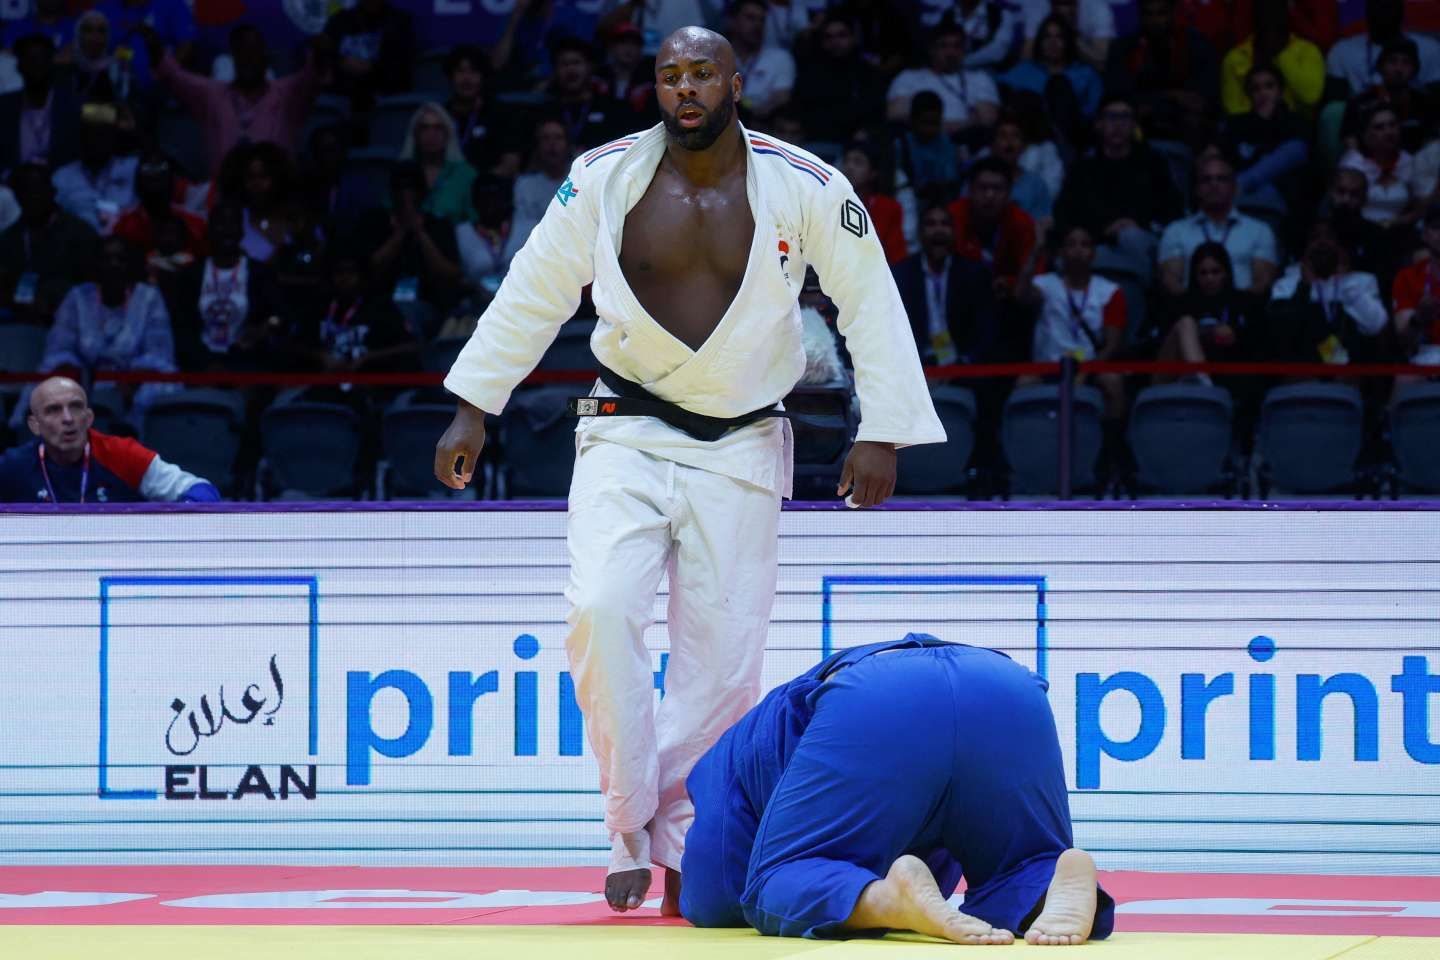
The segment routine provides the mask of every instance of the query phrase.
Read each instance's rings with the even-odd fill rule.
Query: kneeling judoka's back
[[[967,883],[964,911],[1002,929],[1019,931],[1045,895],[1059,855],[1073,845],[1063,766],[1044,680],[997,651],[942,642],[926,635],[910,634],[905,639],[844,650],[768,694],[701,758],[686,781],[695,810],[682,862],[681,913],[696,926],[750,926],[768,935],[820,937],[865,935],[843,927],[868,883],[881,879],[898,857],[910,853],[926,861],[945,896],[953,892],[964,872]],[[1113,901],[1101,890],[1091,938],[1105,938],[1113,926]]]

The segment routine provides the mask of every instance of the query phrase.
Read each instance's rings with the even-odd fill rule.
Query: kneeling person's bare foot
[[[1063,852],[1057,861],[1054,876],[1049,886],[1041,913],[1025,933],[1026,943],[1033,945],[1077,945],[1085,942],[1091,932],[1097,901],[1096,867],[1090,855],[1083,850],[1072,848]]]
[[[664,893],[660,910],[661,916],[674,917],[681,916],[679,901],[681,886],[681,876],[680,872],[667,867],[665,873]]]
[[[605,897],[610,907],[618,913],[639,908],[643,903],[651,884],[651,870],[647,867],[611,873],[606,876]]]
[[[1014,937],[1010,931],[994,928],[984,921],[960,912],[949,905],[926,864],[917,857],[906,855],[894,862],[885,879],[868,884],[845,926],[850,930],[886,928],[912,931],[962,944],[999,945],[1013,943]]]

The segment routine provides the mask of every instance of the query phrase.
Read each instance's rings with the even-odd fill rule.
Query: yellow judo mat
[[[0,958],[19,960],[87,960],[117,958],[195,957],[207,960],[254,960],[265,957],[300,957],[309,960],[629,960],[652,957],[704,960],[774,960],[801,956],[817,960],[877,960],[943,956],[956,951],[989,953],[1025,950],[1119,960],[1366,960],[1440,960],[1440,942],[1433,938],[1227,934],[1118,933],[1110,939],[1077,947],[1031,947],[1021,942],[1008,947],[964,947],[911,935],[892,935],[882,940],[818,941],[761,937],[750,931],[668,927],[381,925],[331,926],[204,926],[0,925]]]

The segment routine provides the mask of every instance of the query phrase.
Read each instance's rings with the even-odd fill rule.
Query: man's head
[[[930,142],[940,135],[943,129],[943,104],[938,94],[930,90],[923,90],[913,95],[910,106],[910,130],[919,140]]]
[[[472,205],[476,212],[476,222],[485,227],[497,230],[513,216],[513,183],[507,179],[487,173],[481,173],[472,181],[471,194]]]
[[[1431,202],[1425,209],[1422,221],[1422,241],[1424,245],[1431,254],[1432,258],[1440,262],[1440,202]]]
[[[605,37],[605,49],[608,60],[618,70],[625,73],[633,72],[643,57],[643,36],[639,28],[633,21],[626,19],[615,22]]]
[[[1172,28],[1174,12],[1174,0],[1142,0],[1140,7],[1140,30],[1142,35],[1154,41],[1168,36]]]
[[[847,59],[852,55],[856,47],[856,40],[853,28],[849,20],[839,12],[831,12],[826,14],[819,28],[819,46],[825,57],[836,61]]]
[[[389,177],[389,185],[392,208],[396,210],[419,209],[427,193],[425,174],[417,161],[399,161],[392,166]]]
[[[1097,114],[1096,127],[1101,151],[1109,156],[1118,157],[1127,156],[1133,148],[1136,129],[1136,110],[1129,98],[1121,95],[1109,95],[1102,100]]]
[[[244,89],[253,88],[263,85],[269,65],[268,51],[263,33],[253,24],[241,24],[232,29],[229,36],[229,48],[234,62],[235,74],[235,85]]]
[[[1316,278],[1327,279],[1343,269],[1343,246],[1333,223],[1323,218],[1316,220],[1309,231],[1303,257]]]
[[[223,199],[211,210],[208,220],[207,237],[212,254],[219,259],[233,258],[239,254],[244,233],[244,209],[238,202],[232,199]]]
[[[966,36],[964,30],[947,17],[930,34],[927,49],[930,68],[935,72],[942,75],[955,73],[961,69],[966,49]]]
[[[878,171],[878,158],[872,146],[868,143],[854,142],[846,146],[842,160],[841,169],[855,191],[863,195],[873,190]]]
[[[140,262],[138,250],[124,237],[113,235],[102,239],[96,271],[97,282],[103,292],[113,295],[123,292],[138,280]]]
[[[342,175],[347,153],[347,137],[346,128],[336,123],[317,127],[311,134],[308,147],[309,158],[311,169],[318,173],[327,183],[337,183]]]
[[[26,90],[44,92],[49,90],[53,81],[55,48],[51,39],[47,36],[40,34],[32,34],[21,37],[14,42],[12,50],[17,62],[17,71],[20,75]]]
[[[363,294],[365,272],[368,265],[366,255],[354,245],[341,243],[328,252],[328,275],[332,293],[336,299],[344,303],[351,303]]]
[[[1010,201],[1013,182],[1013,175],[1010,166],[998,158],[991,156],[982,158],[974,163],[969,170],[970,200],[970,209],[972,217],[981,223],[990,224],[998,223]]]
[[[1397,92],[1408,88],[1414,80],[1419,70],[1419,51],[1413,40],[1401,35],[1387,41],[1377,62],[1377,69],[1382,85],[1388,90]]]
[[[83,164],[93,169],[99,169],[108,165],[115,153],[118,135],[117,122],[117,111],[113,105],[101,103],[87,103],[82,108],[79,146],[80,158]]]
[[[1341,218],[1346,215],[1359,216],[1368,199],[1368,180],[1361,171],[1350,168],[1338,168],[1333,176],[1329,193],[1330,206],[1334,215]]]
[[[143,206],[152,211],[169,211],[174,193],[174,168],[168,157],[156,149],[151,149],[143,155],[136,169],[134,188],[137,196]]]
[[[926,204],[920,215],[919,234],[922,251],[928,256],[937,259],[951,251],[954,246],[954,222],[947,207],[943,202],[933,201]]]
[[[1271,2],[1262,2],[1253,4],[1253,24],[1254,46],[1257,53],[1264,52],[1275,54],[1285,47],[1290,35],[1290,16],[1287,2],[1283,0],[1271,0]]]
[[[1232,209],[1236,191],[1235,171],[1232,163],[1221,154],[1217,153],[1208,156],[1196,165],[1195,184],[1197,205],[1203,212],[1214,217],[1227,216]]]
[[[467,102],[483,95],[487,60],[482,51],[476,46],[468,44],[462,44],[451,49],[443,62],[443,69],[451,89],[452,97]]]
[[[558,39],[551,45],[554,89],[561,97],[569,99],[582,99],[589,93],[593,74],[594,54],[590,45],[581,39],[566,36]]]
[[[99,61],[109,49],[110,33],[108,20],[103,12],[91,10],[81,15],[76,27],[76,46],[80,54],[86,61]]]
[[[1093,238],[1087,228],[1082,225],[1075,224],[1063,228],[1058,233],[1058,256],[1066,272],[1072,274],[1088,272],[1093,262],[1095,251]]]
[[[1013,115],[1002,115],[993,130],[990,151],[991,155],[1005,163],[1013,169],[1027,146],[1023,129],[1018,118]]]
[[[734,51],[724,37],[701,27],[685,27],[674,32],[660,45],[656,60],[656,89],[658,105],[670,141],[687,150],[698,151],[710,147],[735,120],[735,106],[741,97],[742,80],[737,72]]]
[[[571,161],[571,146],[568,132],[564,124],[557,119],[548,118],[541,121],[535,129],[534,142],[535,165],[548,176],[557,178],[563,175]]]
[[[767,4],[761,0],[734,0],[727,9],[726,20],[727,35],[733,38],[742,48],[747,50],[758,49],[763,45],[768,8]]]
[[[1366,0],[1365,9],[1367,27],[1371,36],[1383,40],[1399,34],[1403,31],[1404,21],[1404,0]]]
[[[72,460],[83,451],[94,417],[83,388],[75,381],[66,377],[56,376],[42,381],[31,393],[27,424],[33,435],[40,437],[47,449],[47,456],[53,455],[62,460]]]
[[[23,222],[32,227],[38,227],[48,223],[55,211],[55,193],[51,178],[51,171],[45,164],[29,163],[21,166],[11,175],[10,186],[21,209]]]

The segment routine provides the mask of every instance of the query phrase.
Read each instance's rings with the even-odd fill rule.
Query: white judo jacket
[[[808,264],[839,309],[838,326],[852,358],[861,417],[857,439],[906,445],[945,442],[945,433],[932,404],[904,308],[866,210],[843,175],[811,154],[773,138],[741,130],[747,145],[747,194],[755,223],[747,270],[737,295],[706,342],[696,351],[665,330],[640,304],[625,281],[618,259],[626,217],[648,188],[667,142],[663,124],[591,150],[576,160],[544,216],[512,263],[505,279],[443,383],[448,390],[484,411],[498,413],[577,308],[584,286],[590,283],[599,320],[590,344],[598,361],[659,397],[706,416],[733,417],[783,400],[806,370],[798,300]],[[791,493],[792,458],[789,421],[768,417],[708,443],[647,417],[582,418],[577,428],[582,440],[597,438],[634,447],[661,458],[726,475],[788,497]],[[591,395],[611,395],[598,380]]]

